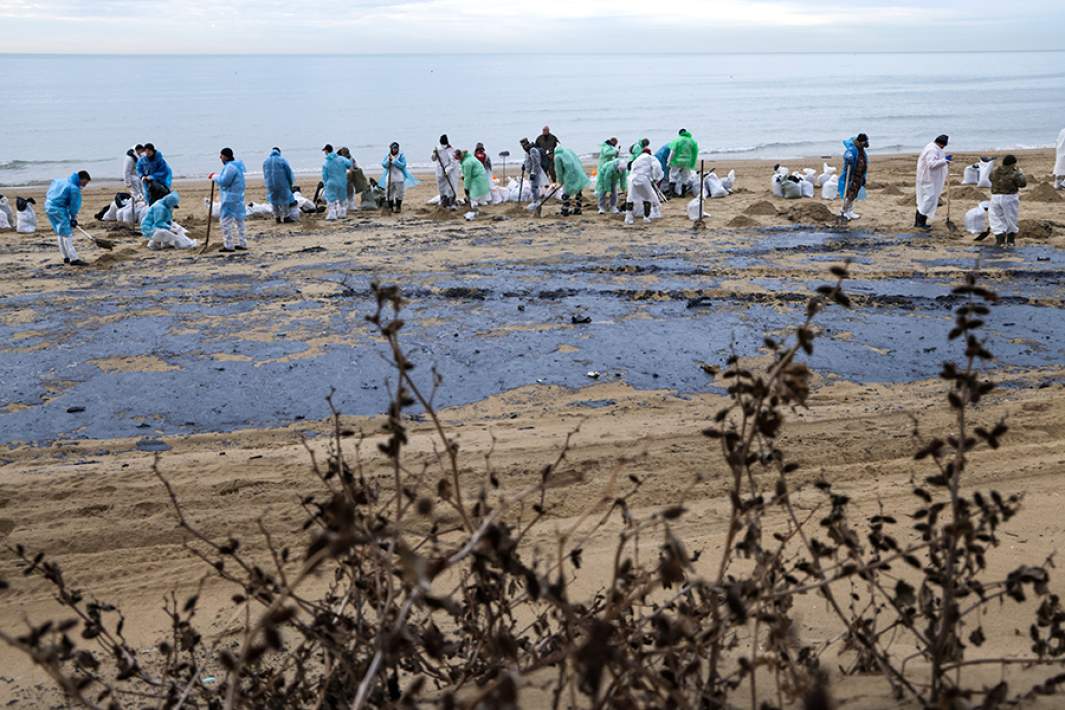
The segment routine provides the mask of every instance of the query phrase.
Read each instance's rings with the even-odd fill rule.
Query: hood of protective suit
[[[159,200],[167,207],[172,210],[178,206],[180,202],[180,197],[178,192],[171,192]]]
[[[75,170],[68,179],[68,182],[80,190],[80,179],[77,172]]]
[[[689,131],[685,129],[686,130],[681,130],[679,133],[680,136],[690,138],[692,137],[692,135]]]

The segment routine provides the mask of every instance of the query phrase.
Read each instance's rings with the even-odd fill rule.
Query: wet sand
[[[1005,385],[980,407],[982,422],[1006,415],[1012,428],[1001,449],[976,456],[973,484],[1027,494],[1025,512],[1011,523],[991,566],[1001,572],[1024,558],[1036,562],[1061,545],[1065,462],[1065,345],[1059,332],[1065,277],[1065,203],[1022,199],[1022,219],[1050,222],[1051,235],[1007,252],[974,246],[969,235],[947,233],[942,210],[930,235],[912,234],[914,156],[873,159],[869,197],[848,229],[789,210],[815,211],[821,200],[783,201],[768,195],[770,163],[736,163],[739,193],[707,203],[708,230],[695,233],[678,200],[666,206],[663,221],[624,229],[617,217],[558,218],[556,206],[536,220],[507,205],[485,208],[474,223],[426,206],[430,181],[411,192],[400,218],[368,212],[336,225],[315,217],[295,226],[250,220],[251,253],[240,256],[149,251],[123,228],[97,225],[90,218],[114,186],[94,186],[86,195],[83,225],[120,243],[112,253],[78,243],[90,267],[64,269],[49,235],[0,234],[0,373],[16,392],[0,404],[0,529],[5,542],[47,551],[64,565],[69,579],[126,608],[133,639],[147,646],[162,627],[160,596],[175,585],[188,590],[205,570],[181,547],[174,517],[150,468],[156,450],[189,514],[212,535],[253,535],[259,517],[282,541],[300,541],[298,495],[313,488],[301,435],[317,450],[324,446],[323,395],[336,386],[347,425],[372,436],[364,447],[370,472],[385,471],[372,443],[385,404],[382,350],[365,324],[371,280],[403,284],[412,297],[407,342],[421,368],[442,367],[444,417],[461,442],[470,487],[480,486],[487,450],[506,485],[525,486],[579,423],[566,470],[551,493],[552,518],[535,531],[540,541],[600,498],[611,476],[622,470],[648,480],[635,503],[643,510],[674,504],[677,489],[699,472],[708,474],[680,530],[710,570],[725,523],[721,461],[701,432],[723,396],[698,368],[701,361],[720,364],[735,342],[743,354],[757,358],[760,336],[795,323],[806,294],[825,280],[828,266],[850,257],[855,311],[827,314],[813,364],[819,375],[809,411],[794,413],[785,443],[798,454],[805,483],[824,476],[863,505],[909,506],[908,482],[914,474],[911,414],[929,431],[948,424],[936,368],[957,352],[945,339],[951,318],[949,288],[976,264],[1003,299],[990,318],[995,380]],[[0,598],[0,625],[9,630],[55,612],[44,586],[19,578]],[[5,649],[5,698],[30,703],[45,676]],[[840,694],[864,708],[893,706],[880,679],[852,678],[837,684]],[[1012,607],[991,622],[997,653],[1021,653],[1026,644],[1008,633],[1029,619]],[[205,185],[178,185],[186,201],[177,218],[202,239]],[[597,567],[608,564],[612,540],[607,535],[585,548],[587,575],[576,582],[575,593],[593,594]],[[832,636],[824,611],[812,598],[797,611],[808,640]],[[1019,154],[1034,189],[1049,181],[1049,150]],[[209,582],[204,617],[220,630],[229,588]],[[428,426],[413,421],[412,457],[431,456]],[[962,187],[952,206],[955,223],[982,196]],[[766,201],[778,214],[745,215],[754,204]],[[9,554],[0,566],[0,577],[18,577]],[[788,162],[792,169],[821,166],[811,159]],[[759,227],[725,226],[746,215]]]

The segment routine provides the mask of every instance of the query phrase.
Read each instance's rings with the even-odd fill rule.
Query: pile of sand
[[[1053,186],[1047,183],[1042,183],[1023,194],[1023,199],[1032,201],[1053,203],[1062,201],[1062,196]]]
[[[904,195],[898,199],[896,203],[901,206],[913,206],[915,203],[915,197],[910,195]]]
[[[884,188],[881,194],[887,196],[900,196],[906,194],[901,189],[894,185],[889,185]]]
[[[834,223],[837,219],[837,215],[833,214],[825,204],[819,202],[807,201],[803,201],[802,203],[789,209],[786,214],[787,219],[794,223],[803,224],[817,224]]]
[[[744,214],[750,216],[777,216],[779,213],[776,207],[769,201],[763,200],[751,204],[744,210]]]
[[[757,227],[762,226],[760,222],[747,215],[739,215],[730,220],[726,225],[727,227],[738,228],[742,228]]]
[[[971,185],[967,185],[953,190],[952,195],[952,199],[963,200],[983,201],[988,199],[989,192]],[[945,200],[945,191],[943,197]]]
[[[1018,234],[1019,238],[1023,239],[1044,240],[1051,238],[1054,234],[1055,224],[1047,220],[1026,219],[1028,220],[1020,220],[1019,224],[1020,230]]]

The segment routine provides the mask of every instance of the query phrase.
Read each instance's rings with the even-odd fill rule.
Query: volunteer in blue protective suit
[[[844,140],[843,169],[839,179],[838,193],[843,200],[842,217],[847,220],[857,219],[861,216],[853,211],[853,203],[859,199],[864,199],[868,165],[868,160],[866,151],[869,146],[869,140],[867,135],[860,132],[857,136]]]
[[[235,159],[232,149],[227,147],[222,149],[219,156],[223,166],[220,172],[211,174],[210,177],[221,189],[220,208],[220,217],[224,241],[222,252],[243,251],[247,249],[246,237],[245,176],[246,169],[243,162]]]
[[[300,212],[291,188],[294,183],[294,174],[288,161],[283,157],[279,148],[274,147],[269,155],[263,163],[263,178],[268,200],[271,204],[276,223],[299,221]]]
[[[146,143],[144,147],[144,152],[138,160],[136,166],[136,171],[142,183],[145,199],[149,205],[169,192],[172,186],[173,172],[164,158],[162,153],[158,151],[152,143]]]
[[[325,155],[322,171],[322,179],[324,184],[323,197],[327,204],[327,222],[347,217],[347,208],[346,204],[347,196],[348,171],[352,166],[351,160],[334,152],[332,144],[326,144],[322,150]]]
[[[54,179],[46,193],[45,212],[57,237],[58,244],[64,263],[74,266],[82,266],[86,263],[80,259],[72,243],[73,229],[78,226],[77,218],[82,202],[82,190],[92,179],[87,171],[80,171],[71,174],[68,179]]]
[[[386,155],[382,161],[383,174],[380,182],[385,192],[387,203],[392,213],[400,214],[406,187],[411,187],[419,183],[408,169],[405,154],[400,151],[399,142],[392,142]]]

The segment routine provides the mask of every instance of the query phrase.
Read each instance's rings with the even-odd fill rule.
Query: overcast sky
[[[1065,49],[1065,0],[693,0],[388,0],[0,0],[1,52],[124,53],[300,53],[509,52],[871,51]]]

